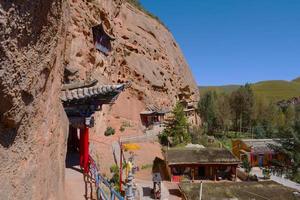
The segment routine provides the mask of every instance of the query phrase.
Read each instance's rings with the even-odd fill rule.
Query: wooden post
[[[123,158],[122,160],[123,156],[122,145],[121,141],[119,141],[120,149],[120,159],[119,174],[119,183],[120,193],[122,193],[122,171],[123,167],[122,169],[123,162],[122,164]]]
[[[215,183],[217,179],[217,175],[215,167],[213,167],[214,179]]]
[[[86,125],[85,128],[83,138],[83,165],[84,173],[88,173],[89,171],[89,165],[88,167],[89,163],[89,129]]]
[[[192,182],[194,182],[194,180],[195,168],[193,167],[191,167],[192,178]]]
[[[200,185],[200,189],[199,200],[202,200],[202,190],[203,182],[201,181]]]
[[[234,166],[235,172],[235,183],[237,180],[237,166]]]
[[[82,130],[80,130],[80,139],[79,137],[80,142],[79,140],[80,145],[79,149],[80,153],[80,167],[83,168],[84,168],[84,131]]]

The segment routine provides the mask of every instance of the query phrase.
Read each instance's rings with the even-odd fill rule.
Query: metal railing
[[[114,189],[107,179],[100,174],[98,169],[94,160],[90,155],[89,157],[89,162],[90,160],[89,166],[91,175],[95,182],[96,191],[97,195],[97,200],[114,200],[116,199],[121,200],[125,200],[125,198],[121,196],[121,194]],[[107,187],[105,188],[109,190],[108,194],[103,187]]]

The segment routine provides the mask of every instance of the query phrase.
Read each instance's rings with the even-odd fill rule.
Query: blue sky
[[[202,85],[243,84],[247,82],[251,83],[263,80],[290,80],[296,77],[300,76],[300,0],[187,0],[140,0],[145,8],[160,18],[171,31],[183,51],[184,55],[192,70],[197,83]]]

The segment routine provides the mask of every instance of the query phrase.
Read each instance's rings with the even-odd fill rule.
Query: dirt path
[[[271,175],[270,179],[273,181],[274,181],[280,184],[290,188],[295,189],[299,191],[300,191],[300,184],[297,183],[283,177],[275,176],[276,175]],[[257,177],[262,179],[263,178],[263,174],[261,169],[257,167],[253,167],[251,171],[251,173],[255,174]]]

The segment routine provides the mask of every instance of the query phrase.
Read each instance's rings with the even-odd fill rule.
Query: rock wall
[[[139,113],[151,104],[164,108],[171,108],[181,95],[188,100],[197,100],[198,94],[197,86],[180,50],[171,33],[162,25],[154,19],[122,0],[70,0],[66,1],[58,0],[17,0],[13,1],[0,1],[0,155],[0,199],[64,199],[64,173],[68,122],[59,98],[62,83],[92,80],[96,79],[102,83],[119,83],[131,81],[131,86],[119,98],[114,106],[104,106],[103,112],[96,114],[96,128],[92,131],[103,133],[107,125],[112,124],[117,129],[125,119],[135,125],[130,129],[140,132],[140,126]],[[102,23],[115,39],[112,43],[112,52],[106,56],[95,49],[92,27]]]
[[[0,1],[0,8],[0,121],[0,199],[63,199],[64,185],[64,165],[66,145],[66,134],[68,130],[68,122],[59,98],[63,68],[64,39],[65,35],[65,24],[63,14],[66,5],[60,0],[27,0],[17,1]]]
[[[100,117],[98,121],[101,127],[96,127],[97,132],[104,132],[107,124],[111,124],[114,128],[118,129],[123,121],[130,121],[135,125],[138,133],[140,125],[139,113],[145,109],[148,105],[155,105],[161,108],[171,108],[178,99],[182,97],[189,101],[197,101],[199,96],[196,83],[178,45],[169,31],[159,22],[130,4],[123,0],[101,0],[89,1],[75,0],[70,2],[70,12],[71,24],[68,30],[68,45],[66,56],[66,69],[70,75],[64,77],[67,82],[97,79],[103,83],[120,83],[131,81],[131,86],[127,91],[124,98],[119,99],[106,115],[108,117]],[[112,52],[107,56],[95,49],[93,37],[92,28],[98,25],[102,23],[108,32],[116,38],[112,43]],[[126,104],[129,98],[131,104]],[[144,106],[139,106],[141,102]]]

